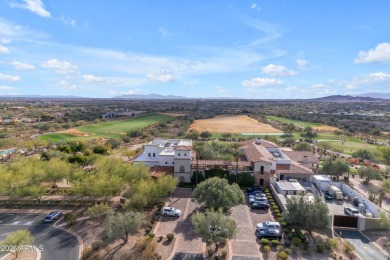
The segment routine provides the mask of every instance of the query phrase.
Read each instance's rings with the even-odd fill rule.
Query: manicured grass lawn
[[[86,133],[89,136],[77,136],[66,133],[56,133],[46,134],[38,137],[39,139],[46,140],[54,142],[74,140],[84,140],[100,138],[115,138],[120,137],[124,135],[128,132],[132,130],[136,130],[141,129],[153,124],[160,122],[165,122],[170,120],[174,117],[168,115],[162,114],[158,114],[155,113],[151,114],[147,114],[143,115],[133,118],[125,120],[112,121],[94,124],[87,125],[76,128],[76,130]]]
[[[317,126],[324,126],[324,124],[312,122],[308,122],[304,121],[290,119],[281,117],[273,116],[266,116],[266,118],[272,121],[278,121],[284,123],[291,123],[297,126],[305,127],[310,126],[312,127]]]

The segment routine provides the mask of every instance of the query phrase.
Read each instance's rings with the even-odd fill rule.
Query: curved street
[[[49,224],[43,223],[44,214],[10,214],[4,213],[0,215],[0,240],[4,240],[9,233],[19,230],[29,230],[34,238],[34,245],[37,247],[42,246],[41,257],[42,260],[50,260],[54,259],[59,260],[77,260],[79,257],[79,243],[77,238],[73,235],[60,229],[53,227],[53,224]],[[3,255],[5,254],[0,254],[0,259]]]

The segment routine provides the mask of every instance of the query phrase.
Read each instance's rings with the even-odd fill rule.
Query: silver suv
[[[162,211],[162,215],[165,216],[172,216],[179,217],[181,216],[181,212],[180,210],[173,207],[163,207]]]
[[[281,229],[281,226],[279,222],[267,222],[269,221],[265,222],[259,223],[256,225],[256,229],[259,231],[266,229]]]

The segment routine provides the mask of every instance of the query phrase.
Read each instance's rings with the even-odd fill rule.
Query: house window
[[[167,165],[168,163],[169,162],[164,163]]]
[[[184,156],[186,156],[186,153],[184,153]]]
[[[155,153],[153,153],[153,157],[155,157]]]
[[[264,166],[261,166],[260,169],[260,174],[264,174]]]
[[[180,156],[180,153],[178,153],[178,156]]]
[[[185,179],[182,175],[179,179],[180,183],[184,183],[185,181]]]
[[[179,169],[180,173],[184,173],[185,172],[185,168],[182,164],[182,166],[180,166],[180,171]]]
[[[151,153],[148,153],[148,157],[151,157]]]
[[[280,174],[279,179],[280,180],[284,180],[285,178],[284,174]]]
[[[174,162],[171,163],[174,164]]]
[[[260,181],[259,185],[262,186],[264,185],[264,179],[260,179]]]

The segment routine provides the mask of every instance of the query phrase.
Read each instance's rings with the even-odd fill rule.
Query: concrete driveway
[[[380,249],[376,246],[358,231],[346,230],[335,230],[335,231],[339,236],[342,231],[341,236],[344,240],[349,242],[355,247],[355,251],[362,259],[367,260],[365,259],[386,260],[390,260],[390,257],[387,255]]]

